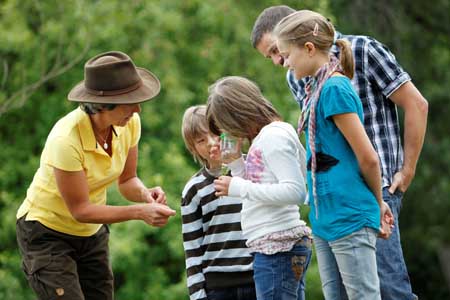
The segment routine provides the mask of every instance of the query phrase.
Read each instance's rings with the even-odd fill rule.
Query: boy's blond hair
[[[183,116],[182,125],[182,134],[185,145],[188,150],[193,156],[195,161],[200,163],[205,166],[207,166],[207,161],[199,155],[195,148],[195,139],[202,135],[209,133],[206,117],[206,105],[195,105],[197,106],[192,106],[187,109],[186,110]]]

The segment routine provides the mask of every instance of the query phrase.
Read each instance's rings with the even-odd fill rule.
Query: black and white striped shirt
[[[252,257],[245,244],[246,240],[242,237],[241,224],[241,214],[242,204],[240,198],[226,197],[216,197],[213,182],[215,177],[203,168],[189,180],[182,193],[182,201],[181,205],[182,221],[183,244],[185,252],[187,276],[187,284],[189,291],[190,299],[206,299],[206,289],[223,288],[253,283]]]
[[[335,39],[342,39],[350,41],[355,62],[355,72],[352,83],[362,102],[364,113],[364,125],[367,133],[380,159],[383,183],[383,187],[390,186],[395,173],[400,170],[403,164],[403,152],[401,141],[398,115],[396,105],[387,98],[402,85],[411,80],[410,76],[406,73],[398,63],[395,57],[385,45],[370,37],[364,36],[346,35],[336,32]],[[288,70],[287,79],[290,88],[301,109],[305,93],[304,88],[309,78],[297,81],[292,72]],[[332,52],[338,54],[339,50],[337,46],[333,46]]]

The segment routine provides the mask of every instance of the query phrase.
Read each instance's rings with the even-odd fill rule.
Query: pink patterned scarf
[[[323,85],[335,72],[343,72],[339,60],[336,56],[332,55],[330,57],[330,61],[319,69],[314,76],[305,87],[306,97],[304,100],[303,108],[299,119],[298,128],[298,135],[305,129],[307,120],[308,121],[309,135],[308,142],[311,152],[311,168],[312,186],[314,203],[315,207],[316,219],[318,218],[318,208],[316,186],[316,155],[315,150],[316,126],[315,111]]]

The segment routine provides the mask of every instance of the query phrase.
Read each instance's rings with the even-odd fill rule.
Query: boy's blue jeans
[[[388,240],[381,239],[377,239],[376,248],[377,262],[380,285],[381,298],[384,300],[412,300],[417,299],[417,295],[413,294],[408,273],[404,259],[400,241],[399,222],[399,217],[403,193],[397,190],[394,194],[390,194],[387,187],[383,189],[383,199],[389,206],[394,216],[395,223],[392,234]]]
[[[281,252],[271,255],[267,255],[259,253],[254,253],[254,276],[257,298],[259,300],[305,300],[305,274],[311,259],[311,247],[312,241],[307,237],[303,237],[289,252]]]

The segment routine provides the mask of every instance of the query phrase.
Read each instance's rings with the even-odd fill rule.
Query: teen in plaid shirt
[[[412,83],[410,77],[400,66],[391,52],[384,45],[372,38],[364,36],[343,35],[337,32],[336,37],[351,42],[353,55],[355,60],[355,73],[352,83],[362,101],[364,113],[364,126],[380,159],[383,182],[383,197],[385,202],[389,204],[395,219],[395,227],[389,240],[377,239],[377,261],[381,294],[383,300],[405,299],[410,300],[418,298],[412,291],[401,247],[398,221],[403,193],[407,190],[414,176],[417,162],[421,151],[426,130],[428,103]],[[292,8],[285,6],[274,6],[266,9],[260,14],[254,25],[251,38],[253,46],[266,58],[270,58],[275,65],[284,65],[284,59],[279,53],[271,33],[276,24],[284,17],[294,12]],[[305,96],[304,87],[307,81],[296,81],[291,71],[287,71],[287,78],[289,86],[296,100],[302,109],[302,102]],[[404,110],[404,142],[402,148],[397,110],[397,106]],[[339,50],[334,46],[333,52]]]

